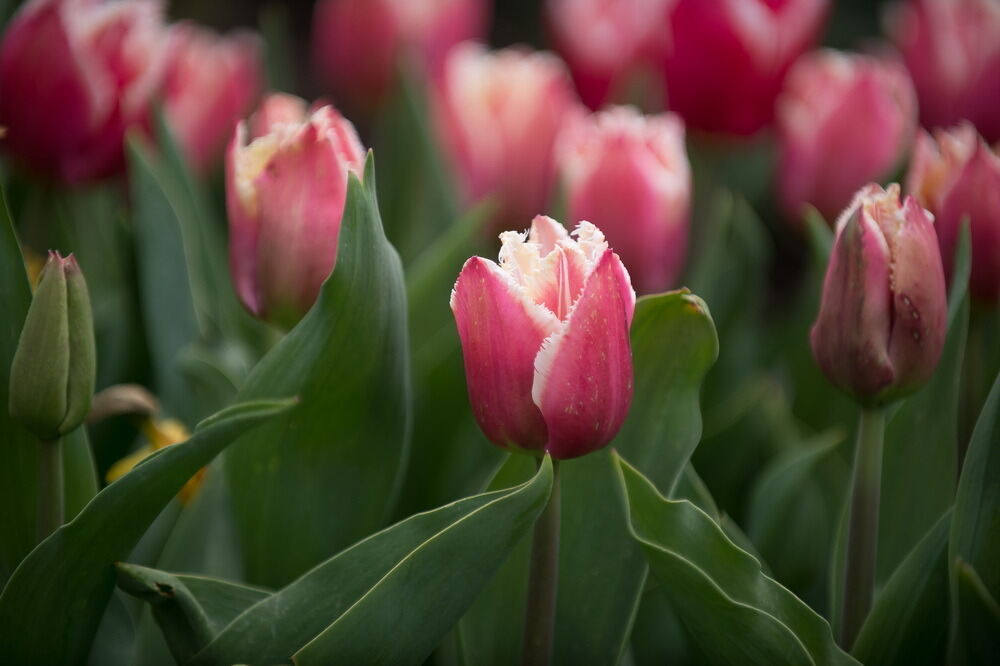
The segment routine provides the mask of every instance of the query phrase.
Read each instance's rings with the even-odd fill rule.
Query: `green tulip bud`
[[[95,383],[95,345],[90,301],[84,277],[73,255],[63,258],[56,252],[50,251],[48,260],[40,275],[11,366],[9,411],[11,415],[40,439],[56,439],[72,431],[83,422],[89,410]]]

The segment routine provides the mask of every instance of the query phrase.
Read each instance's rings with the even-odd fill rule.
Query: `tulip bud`
[[[873,183],[862,188],[837,223],[836,236],[825,278],[819,314],[810,334],[813,354],[829,381],[865,405],[882,404],[916,391],[931,377],[939,361],[946,333],[947,306],[943,270],[932,218],[910,195],[900,205],[898,185],[892,183],[886,191]]]
[[[735,135],[752,135],[770,123],[774,114],[774,103],[789,68],[795,60],[815,43],[827,11],[829,0],[677,0],[669,18],[669,43],[664,63],[668,108],[680,114],[689,128]]]
[[[833,220],[865,183],[883,179],[895,169],[908,150],[916,122],[916,105],[912,85],[903,67],[895,62],[825,50],[804,57],[792,68],[779,101],[777,126],[779,145],[777,184],[779,198],[786,215],[793,220],[800,219],[806,204],[812,204],[828,220]]]
[[[249,124],[268,131],[248,142],[246,123],[237,125],[228,152],[226,166],[227,207],[230,225],[230,266],[236,290],[245,306],[255,315],[287,327],[294,325],[316,300],[321,286],[335,265],[340,227],[344,210],[349,171],[361,176],[365,154],[353,125],[330,106],[324,106],[291,122],[263,122],[254,118]],[[291,105],[280,103],[287,112]],[[274,108],[266,101],[264,109]]]
[[[465,43],[453,48],[447,60],[445,75],[436,106],[438,128],[469,203],[488,195],[494,196],[499,209],[493,227],[529,218],[548,204],[554,176],[554,149],[557,133],[578,106],[569,77],[561,61],[551,54],[512,48],[489,52],[479,44]]]
[[[964,119],[971,121],[989,142],[1000,141],[1000,4],[995,0],[910,0],[896,4],[887,15],[887,30],[903,56],[913,80],[919,101],[921,123],[928,128],[951,126]]]
[[[683,122],[672,113],[645,117],[630,107],[617,107],[571,123],[559,140],[557,162],[566,190],[569,216],[573,219],[585,219],[599,225],[629,268],[640,293],[652,293],[670,287],[677,278],[686,255],[689,221],[688,217],[691,188],[690,167],[685,150]]]
[[[441,74],[446,53],[460,41],[485,38],[491,2],[487,0],[321,0],[316,6],[313,24],[313,58],[317,70],[332,87],[338,99],[344,99],[356,108],[369,110],[383,100],[403,59],[415,64],[434,80]]]
[[[598,109],[611,99],[622,99],[627,90],[641,70],[656,68],[664,56],[667,40],[664,22],[673,0],[646,0],[639,2],[632,0],[549,0],[547,7],[548,20],[556,49],[567,63],[582,101],[592,109]]]
[[[112,175],[124,169],[123,138],[128,127],[148,123],[150,101],[162,83],[168,47],[167,32],[162,22],[162,6],[155,0],[137,0],[133,2],[101,2],[90,0],[34,0],[24,5],[12,20],[0,45],[0,125],[8,128],[1,145],[33,170],[72,184]]]
[[[40,439],[55,439],[72,431],[82,424],[89,410],[95,384],[95,344],[90,302],[85,280],[73,255],[63,258],[56,252],[50,252],[31,303],[11,366],[9,411],[11,415]]]
[[[262,63],[259,38],[249,33],[239,33],[225,37],[194,25],[182,25],[173,30],[172,52],[164,89],[164,111],[181,145],[196,170],[204,171],[220,157],[236,122],[250,110],[262,87]]]
[[[528,235],[511,231],[501,234],[500,264],[478,257],[469,258],[459,276],[450,300],[462,345],[470,402],[476,419],[487,437],[500,447],[548,453],[557,459],[574,458],[603,447],[616,435],[628,412],[634,387],[629,332],[636,299],[627,271],[595,225],[580,221],[573,240],[562,225],[548,217],[537,216]]]
[[[938,130],[936,140],[925,132],[919,133],[911,162],[906,184],[908,192],[935,215],[935,224],[946,274],[950,276],[962,220],[969,219],[972,251],[972,266],[969,287],[973,296],[985,302],[996,304],[1000,301],[1000,156],[978,137],[973,125],[965,124],[950,131]]]

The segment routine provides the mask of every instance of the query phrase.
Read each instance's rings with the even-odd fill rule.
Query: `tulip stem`
[[[37,512],[37,539],[39,543],[63,524],[64,516],[64,485],[61,438],[43,439],[39,441],[39,466]]]
[[[861,407],[852,479],[852,488],[839,632],[841,646],[848,650],[852,647],[860,628],[872,605],[875,579],[880,490],[885,420],[884,410],[880,407]]]
[[[558,461],[552,460],[553,476],[552,488],[547,505],[536,521],[533,535],[528,586],[528,594],[525,612],[522,664],[526,666],[546,666],[552,662],[558,578],[560,526],[560,485]]]

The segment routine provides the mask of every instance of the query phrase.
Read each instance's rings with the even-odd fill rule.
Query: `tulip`
[[[123,139],[128,127],[148,123],[150,101],[161,87],[166,61],[168,41],[159,1],[139,0],[132,2],[99,2],[92,0],[35,0],[24,5],[10,23],[0,47],[0,126],[6,126],[6,135],[1,144],[20,161],[39,173],[73,184],[115,174],[124,168]]]
[[[668,108],[680,114],[690,128],[733,135],[752,135],[770,123],[774,114],[774,103],[789,68],[798,57],[813,45],[818,36],[828,8],[828,0],[678,0],[669,16],[669,44],[664,64]]]
[[[570,79],[561,61],[549,54],[516,48],[490,52],[480,45],[466,42],[453,49],[447,61],[445,74],[435,107],[439,131],[468,203],[490,194],[499,208],[493,223],[494,228],[531,217],[548,204],[554,177],[554,147],[558,131],[578,107]]]
[[[646,0],[640,3],[633,0],[549,0],[547,7],[548,21],[556,49],[567,63],[582,101],[592,109],[598,109],[610,99],[621,99],[643,70],[655,69],[664,56],[667,39],[663,24],[673,0]]]
[[[284,97],[265,101],[263,108],[269,116],[265,121],[252,117],[250,126],[267,132],[250,138],[246,123],[236,125],[226,160],[227,207],[230,224],[230,266],[236,290],[244,305],[255,315],[287,327],[295,324],[314,302],[322,284],[335,265],[340,227],[346,199],[348,172],[362,175],[365,153],[353,125],[328,105],[295,118],[274,116],[276,106],[286,113],[293,105]]]
[[[636,298],[628,274],[617,255],[609,249],[602,232],[589,222],[580,222],[572,239],[561,224],[545,216],[536,216],[528,234],[509,231],[501,234],[500,264],[475,256],[466,261],[450,298],[461,341],[471,406],[479,425],[490,440],[501,447],[538,453],[547,452],[557,459],[575,458],[605,446],[615,435],[624,421],[631,401],[633,380],[629,333]]]
[[[174,419],[146,417],[141,423],[140,428],[147,443],[136,451],[112,464],[105,476],[106,482],[110,484],[131,471],[134,467],[154,453],[166,447],[184,443],[190,438],[190,434],[184,424]],[[202,468],[190,478],[178,493],[178,500],[186,506],[197,494],[203,484],[207,468]]]
[[[912,0],[893,7],[887,17],[888,31],[903,57],[913,79],[919,100],[921,123],[928,128],[951,126],[964,119],[971,121],[989,142],[1000,141],[1000,5],[996,0]]]
[[[384,98],[404,58],[422,68],[426,74],[434,78],[440,75],[447,52],[460,41],[484,38],[490,13],[490,0],[323,0],[316,5],[313,26],[313,58],[317,69],[337,94],[359,108],[370,109]]]
[[[569,216],[573,219],[585,219],[599,225],[631,271],[640,294],[660,291],[672,285],[679,275],[687,249],[691,184],[690,167],[685,150],[683,122],[673,114],[643,116],[630,107],[616,107],[573,123],[561,137],[557,152],[557,162],[566,190]]]
[[[214,164],[224,151],[226,142],[238,120],[249,112],[262,88],[262,64],[260,40],[251,33],[238,33],[225,37],[193,25],[183,25],[174,29],[172,51],[164,89],[164,109],[172,128],[189,159],[197,170],[203,171]]]
[[[811,204],[829,220],[835,219],[840,211],[851,202],[853,194],[867,182],[879,180],[889,175],[906,155],[916,123],[916,105],[912,85],[903,67],[896,62],[826,50],[812,54],[799,61],[791,71],[778,104],[778,125],[779,149],[777,183],[779,198],[787,216],[792,219],[799,219],[806,204]]]
[[[932,217],[911,195],[900,205],[898,184],[890,185],[887,191],[872,183],[862,188],[837,223],[836,236],[825,278],[819,314],[811,332],[811,347],[818,363],[831,383],[866,405],[882,404],[916,391],[931,377],[938,363],[945,338],[947,309],[944,274]]]
[[[981,301],[995,304],[1000,302],[1000,156],[978,137],[973,125],[965,124],[950,131],[938,130],[936,139],[924,131],[918,136],[906,183],[907,189],[920,203],[934,214],[946,275],[951,274],[960,226],[964,218],[969,220],[972,245],[972,267],[969,286],[971,294]]]

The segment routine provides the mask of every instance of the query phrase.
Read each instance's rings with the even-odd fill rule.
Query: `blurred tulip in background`
[[[862,188],[837,223],[836,236],[824,282],[820,309],[810,337],[814,356],[830,382],[865,405],[884,403],[909,394],[921,387],[933,374],[941,354],[946,333],[947,307],[944,276],[932,216],[910,195],[901,204],[899,185],[893,184],[886,189],[872,183]]]
[[[751,135],[770,124],[774,114],[774,104],[788,70],[796,59],[818,41],[829,3],[825,0],[678,0],[670,13],[667,28],[669,41],[664,66],[667,108],[681,114],[690,129],[737,135]]]
[[[478,44],[467,41],[451,52],[435,106],[437,126],[460,186],[468,203],[492,194],[499,209],[492,227],[513,226],[547,208],[554,178],[554,151],[557,134],[579,106],[570,78],[562,62],[552,54],[513,47],[493,52]]]
[[[781,204],[790,220],[799,220],[807,204],[814,206],[830,222],[849,204],[856,190],[867,182],[881,180],[889,176],[905,157],[910,145],[916,122],[916,104],[913,88],[905,69],[895,61],[862,55],[823,50],[807,56],[798,62],[789,74],[785,89],[779,99],[777,124],[779,160],[776,186]]]
[[[640,82],[636,78],[657,69],[664,56],[668,37],[665,27],[667,12],[676,0],[550,0],[547,5],[547,19],[556,49],[567,63],[582,101],[592,109],[597,110],[610,100],[626,102],[630,87]],[[644,86],[649,84],[649,79],[641,79]]]
[[[644,116],[631,107],[616,107],[578,120],[561,135],[557,153],[559,171],[566,188],[569,218],[591,221],[601,228],[628,268],[639,293],[653,293],[673,286],[684,263],[687,247],[691,190],[690,166],[685,150],[683,122],[674,114]]]
[[[491,7],[489,0],[321,0],[316,6],[313,27],[312,43],[314,64],[319,74],[332,88],[336,97],[359,109],[371,109],[382,101],[404,59],[414,63],[433,79],[440,74],[447,54],[453,46],[464,40],[485,38]]]
[[[137,0],[133,2],[96,2],[89,0],[35,0],[24,5],[10,23],[0,45],[0,125],[7,129],[2,145],[20,161],[43,175],[73,184],[115,174],[124,167],[123,138],[129,126],[148,123],[150,104],[160,89],[167,62],[169,37],[163,22],[161,4],[153,0]]]
[[[902,54],[913,79],[919,100],[921,123],[928,128],[951,126],[964,119],[971,121],[989,142],[1000,141],[1000,3],[995,0],[911,0],[892,7],[886,18],[888,31]]]
[[[501,447],[547,452],[557,459],[578,457],[607,445],[622,425],[631,403],[633,380],[629,333],[636,298],[627,272],[597,227],[582,221],[571,236],[562,225],[549,217],[537,216],[527,234],[510,231],[501,234],[500,264],[476,256],[466,261],[450,298],[461,340],[471,407],[480,426],[490,440]]]
[[[230,266],[238,295],[251,313],[287,327],[293,326],[312,305],[336,261],[338,240],[347,191],[348,171],[361,175],[365,153],[353,125],[329,105],[306,113],[304,101],[297,104],[284,97],[266,99],[262,107],[270,122],[249,121],[258,133],[248,137],[247,123],[240,123],[235,129],[226,160],[227,207],[230,226]],[[292,119],[290,109],[302,109],[303,115]]]
[[[250,112],[263,87],[263,64],[259,39],[251,33],[243,32],[222,36],[193,24],[182,24],[172,30],[171,55],[163,93],[165,113],[178,140],[195,169],[203,171],[210,167],[221,157],[228,139],[237,121]]]
[[[969,219],[972,244],[972,271],[970,277],[970,292],[979,299],[994,304],[1000,301],[1000,156],[978,136],[973,126],[966,124],[950,130],[938,130],[933,137],[922,131],[917,139],[906,182],[907,190],[925,207],[933,213],[946,274],[950,276],[962,220]]]

